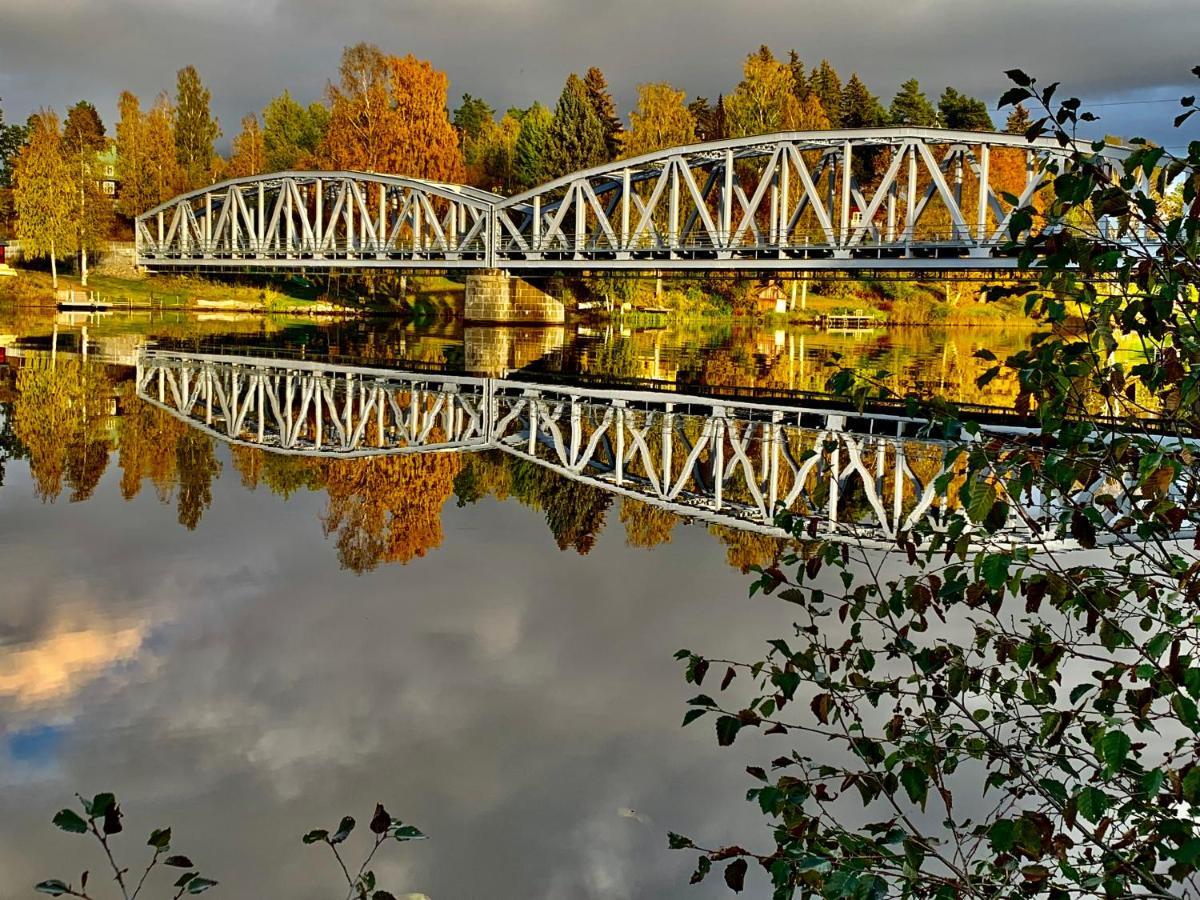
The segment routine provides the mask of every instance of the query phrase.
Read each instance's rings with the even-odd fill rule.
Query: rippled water
[[[374,868],[389,887],[435,897],[699,897],[724,895],[716,884],[689,889],[690,856],[665,850],[667,829],[701,835],[715,844],[766,832],[745,796],[744,767],[762,750],[753,740],[722,752],[706,727],[678,728],[689,690],[671,653],[683,645],[746,657],[790,625],[791,615],[772,601],[747,599],[745,566],[770,562],[779,549],[772,538],[723,526],[684,522],[663,511],[514,461],[494,451],[362,460],[297,459],[221,443],[137,398],[130,365],[147,339],[200,348],[501,374],[521,371],[768,391],[820,389],[838,356],[903,389],[936,391],[963,401],[1005,404],[1013,388],[998,378],[982,393],[972,383],[985,364],[971,356],[981,346],[1002,354],[1027,344],[1027,331],[923,330],[837,334],[722,324],[656,329],[416,329],[392,323],[313,323],[246,319],[82,319],[6,313],[0,319],[6,362],[0,372],[0,769],[0,897],[21,896],[40,878],[99,871],[100,859],[48,821],[76,792],[114,791],[122,798],[131,836],[173,823],[177,846],[222,883],[223,896],[333,897],[339,879],[335,864],[298,837],[349,812],[365,821],[376,799],[425,830],[432,840],[389,850]]]

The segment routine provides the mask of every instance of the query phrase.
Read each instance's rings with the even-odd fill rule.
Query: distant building
[[[117,171],[117,154],[114,142],[110,143],[105,149],[97,153],[97,177],[102,193],[112,198],[116,197],[118,184]]]

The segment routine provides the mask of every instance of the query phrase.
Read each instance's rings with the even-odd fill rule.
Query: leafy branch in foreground
[[[1046,166],[1030,204],[1011,214],[1012,249],[1039,280],[1026,309],[1051,327],[1028,349],[996,363],[981,382],[1007,367],[1021,384],[1018,406],[1037,426],[1023,437],[990,430],[946,405],[913,401],[925,414],[944,449],[942,470],[919,499],[942,514],[918,517],[890,550],[852,539],[818,540],[813,520],[785,513],[780,520],[797,542],[779,566],[760,571],[751,589],[796,605],[797,622],[756,661],[725,660],[681,649],[687,682],[703,686],[710,670],[724,672],[718,687],[691,699],[683,724],[709,719],[722,747],[753,730],[789,744],[765,766],[751,766],[749,798],[769,820],[773,847],[755,852],[738,845],[708,848],[683,835],[669,835],[670,848],[700,851],[693,883],[720,865],[729,888],[742,891],[754,862],[768,873],[776,897],[842,898],[1200,897],[1200,231],[1200,139],[1180,157],[1141,141],[1125,149],[1077,140],[1075,125],[1092,119],[1073,97],[1054,105],[1056,91],[1015,70],[1005,101],[1038,107],[1028,137],[1051,136],[1067,154]],[[863,400],[879,385],[841,373],[832,386]],[[1188,123],[1196,98],[1184,97],[1176,126]]]
[[[68,833],[93,835],[99,843],[123,900],[136,900],[143,890],[152,871],[161,865],[186,870],[172,883],[173,900],[180,900],[185,895],[201,894],[218,883],[200,874],[189,857],[171,853],[171,828],[153,829],[146,843],[154,852],[134,883],[130,868],[117,863],[109,839],[124,830],[121,811],[113,793],[102,793],[89,800],[77,795],[84,815],[68,808],[62,809],[53,818],[53,824]],[[420,830],[391,817],[381,804],[377,804],[368,827],[374,836],[373,845],[353,876],[339,850],[355,828],[355,818],[344,816],[335,831],[313,830],[303,836],[304,844],[323,843],[330,847],[347,882],[346,900],[395,900],[395,896],[387,891],[376,889],[376,877],[368,866],[381,845],[390,838],[400,843],[427,838]],[[89,870],[84,870],[77,883],[48,878],[35,886],[36,891],[53,896],[68,896],[94,900],[88,892]]]
[[[53,824],[65,832],[76,834],[91,834],[99,843],[123,900],[135,900],[141,893],[151,872],[161,865],[185,870],[173,883],[173,900],[178,900],[185,894],[200,894],[218,883],[201,875],[188,856],[171,853],[171,828],[153,829],[146,843],[152,850],[151,858],[134,883],[129,868],[119,864],[113,854],[110,839],[124,830],[122,813],[113,793],[98,793],[90,800],[76,794],[84,815],[69,808],[62,809],[53,818]],[[34,890],[53,896],[64,895],[91,899],[88,889],[89,871],[84,869],[77,884],[57,879],[49,879],[36,885]]]
[[[391,817],[381,804],[377,804],[368,827],[374,838],[369,851],[353,877],[338,848],[350,835],[357,824],[352,816],[344,816],[333,833],[323,829],[310,830],[302,839],[305,844],[323,843],[330,848],[346,880],[348,888],[347,899],[395,900],[394,895],[384,890],[376,890],[376,876],[367,867],[382,844],[390,839],[400,842],[426,839],[425,835],[416,827]]]

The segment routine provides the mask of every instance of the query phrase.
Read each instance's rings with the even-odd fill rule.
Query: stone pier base
[[[565,320],[565,311],[562,303],[531,284],[502,270],[485,270],[468,274],[466,281],[464,319],[469,322],[484,322],[518,324],[562,324]]]
[[[465,367],[469,373],[486,377],[503,378],[513,371],[521,369],[562,348],[565,340],[565,329],[560,325],[537,327],[469,326],[464,329]]]

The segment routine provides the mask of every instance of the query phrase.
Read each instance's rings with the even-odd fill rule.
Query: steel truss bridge
[[[677,147],[580,171],[509,198],[471,187],[365,172],[284,172],[229,180],[179,196],[139,216],[134,224],[138,264],[152,268],[237,269],[370,268],[551,270],[676,269],[991,269],[1016,267],[1008,230],[1014,210],[1028,204],[1054,175],[1047,167],[1070,152],[1054,141],[1003,134],[904,127],[771,134]],[[1114,147],[1103,152],[1117,171],[1127,151]]]
[[[220,441],[285,454],[317,458],[358,458],[394,454],[497,450],[569,478],[694,519],[786,538],[774,519],[782,508],[807,518],[815,536],[893,547],[897,537],[925,521],[944,528],[958,512],[934,490],[950,442],[923,436],[924,421],[897,414],[850,415],[829,410],[644,391],[594,389],[504,379],[408,372],[275,359],[148,350],[140,357],[136,374],[138,396]],[[1030,519],[1052,534],[1063,506],[1048,498],[1034,498],[1023,505]],[[996,538],[1052,546],[1071,545],[1032,537],[1028,524],[1014,520],[1011,533]],[[1029,434],[1028,428],[996,425],[985,430],[991,436]],[[1109,514],[1115,519],[1126,513],[1118,490]]]

